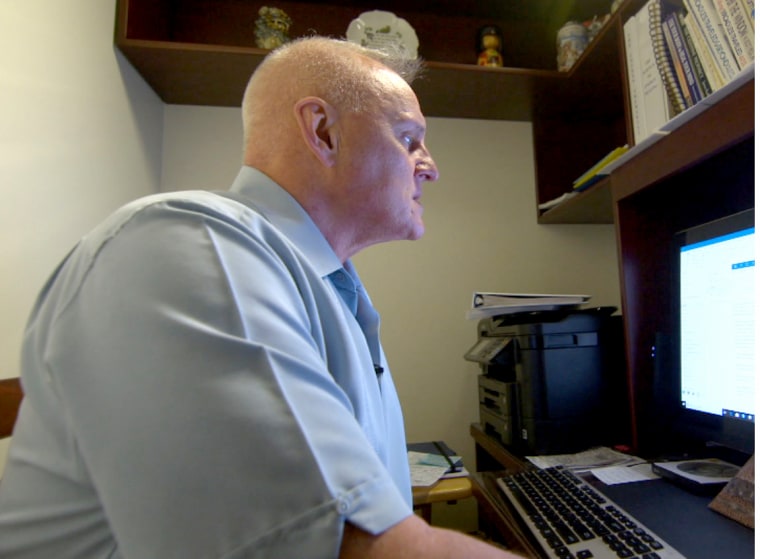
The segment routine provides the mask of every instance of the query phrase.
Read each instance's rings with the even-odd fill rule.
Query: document
[[[442,441],[429,441],[417,443],[407,443],[407,451],[413,487],[425,487],[433,484],[442,478],[465,477],[469,475],[468,471],[464,468],[461,456],[456,455],[454,451]]]
[[[452,463],[459,465],[452,468],[448,460],[443,456],[439,454],[411,451],[407,451],[412,481],[412,486],[428,486],[433,484],[442,478],[457,477],[464,477],[469,474],[461,465],[461,457],[457,456],[448,456]]]
[[[595,447],[588,450],[573,454],[530,456],[525,457],[538,468],[544,469],[549,467],[562,466],[570,470],[577,472],[584,472],[597,468],[613,466],[625,466],[637,464],[644,462],[641,458],[613,450],[607,447]]]
[[[564,308],[573,309],[590,300],[590,295],[568,294],[530,294],[483,292],[473,292],[472,306],[465,316],[469,319],[480,319],[499,315],[512,314],[520,312],[532,312],[558,310]]]
[[[660,478],[652,470],[650,463],[645,462],[643,463],[624,466],[611,466],[590,470],[593,475],[607,485],[612,485],[657,479]]]

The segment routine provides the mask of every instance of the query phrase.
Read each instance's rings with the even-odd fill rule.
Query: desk
[[[694,495],[663,480],[653,480],[637,483],[608,486],[600,482],[592,482],[601,491],[690,559],[714,559],[720,557],[730,557],[734,559],[750,559],[754,557],[754,531],[707,508],[712,498]],[[472,424],[471,431],[478,453],[477,473],[472,474],[473,494],[477,499],[482,531],[514,551],[536,559],[545,558],[539,547],[532,539],[512,510],[496,481],[499,476],[532,467],[527,461],[513,455],[496,440],[484,433],[479,424]],[[480,467],[491,465],[501,466],[501,471],[480,471]]]
[[[440,480],[431,486],[425,487],[413,487],[413,504],[415,510],[419,510],[423,519],[430,523],[432,516],[432,504],[439,502],[452,502],[470,497],[473,493],[471,479],[467,476],[462,477],[448,478]]]

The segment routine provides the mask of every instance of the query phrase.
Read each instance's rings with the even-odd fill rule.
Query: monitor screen
[[[754,435],[756,354],[755,349],[755,298],[756,294],[754,212],[750,210],[679,232],[678,281],[678,349],[680,404],[683,411],[680,418],[681,428],[693,429],[696,437],[716,440],[704,441],[749,448],[750,441],[742,440]]]

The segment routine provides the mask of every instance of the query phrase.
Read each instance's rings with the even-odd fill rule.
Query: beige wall
[[[158,189],[225,188],[235,176],[240,160],[240,127],[237,109],[164,106],[112,47],[114,0],[71,0],[65,3],[42,0],[2,0],[0,12],[4,30],[0,35],[0,183],[5,201],[0,207],[0,244],[4,265],[0,280],[0,376],[16,376],[22,329],[35,295],[54,265],[75,241],[106,214],[125,201]],[[467,466],[474,469],[473,446],[467,428],[477,417],[476,367],[461,358],[475,339],[475,323],[463,319],[472,290],[589,293],[595,305],[620,305],[613,226],[540,226],[536,224],[530,124],[522,123],[430,118],[428,144],[441,170],[441,180],[426,187],[423,199],[428,230],[423,240],[371,247],[354,260],[383,318],[382,335],[405,411],[408,440],[444,439],[465,456]],[[5,448],[0,441],[0,470]]]

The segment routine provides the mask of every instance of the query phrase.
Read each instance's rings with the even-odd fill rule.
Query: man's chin
[[[424,224],[420,223],[414,226],[411,230],[409,236],[406,238],[409,240],[418,240],[423,236],[425,232],[425,228]]]

